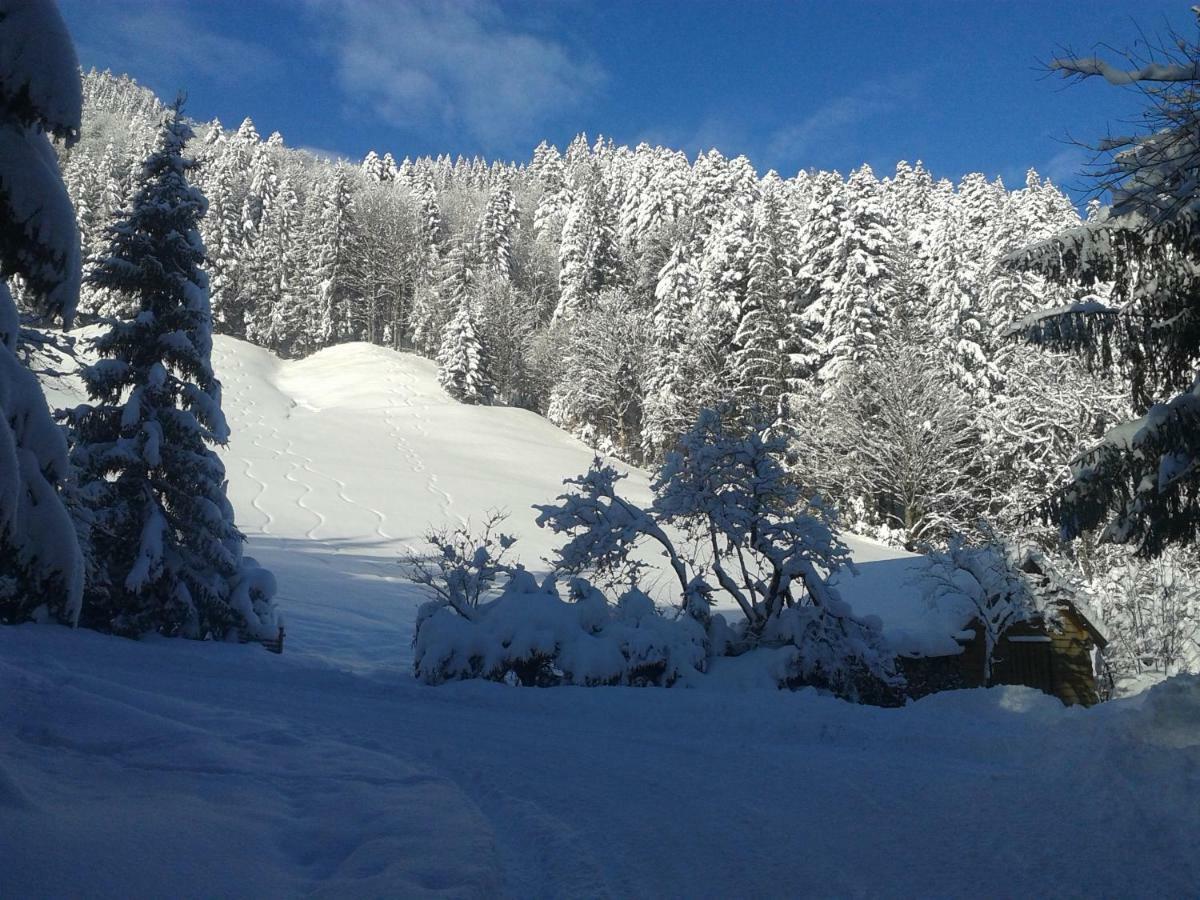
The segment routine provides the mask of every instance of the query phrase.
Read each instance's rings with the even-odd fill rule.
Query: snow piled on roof
[[[928,557],[888,547],[866,538],[848,535],[846,541],[855,559],[855,571],[838,572],[831,581],[858,616],[877,616],[882,623],[885,636],[897,653],[909,656],[939,656],[961,653],[962,647],[955,639],[978,614],[967,593],[933,592]]]

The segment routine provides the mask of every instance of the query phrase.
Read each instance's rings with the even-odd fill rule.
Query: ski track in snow
[[[294,502],[296,507],[316,521],[302,533],[306,540],[321,541],[344,536],[327,534],[329,522],[336,518],[331,511],[318,506],[321,495],[314,487],[314,479],[327,482],[334,487],[333,495],[342,505],[368,513],[374,520],[374,535],[382,541],[391,543],[394,539],[385,529],[387,518],[385,513],[376,507],[356,501],[349,495],[346,481],[317,468],[314,458],[296,450],[295,438],[282,436],[278,426],[270,421],[264,413],[247,378],[245,365],[240,355],[228,354],[221,358],[223,362],[232,361],[233,365],[226,368],[226,394],[236,397],[238,408],[243,416],[241,437],[243,445],[271,455],[275,460],[286,459],[283,478],[303,491]],[[270,491],[270,484],[257,474],[253,460],[244,455],[241,460],[246,475],[258,488],[250,501],[251,507],[265,520],[259,528],[263,534],[272,535],[278,518],[264,502],[264,498]],[[335,544],[330,547],[336,554],[342,549]]]
[[[254,473],[251,459],[245,455],[242,459],[246,476],[257,484],[258,490],[251,500],[251,505],[264,519],[261,529],[264,534],[271,534],[271,527],[275,521],[274,515],[262,505],[262,500],[268,489],[268,483]],[[240,356],[234,356],[235,366],[231,380],[240,387],[238,394],[245,404],[242,408],[255,416],[260,429],[266,426],[265,419],[258,410],[258,402],[254,397],[246,381],[244,364]],[[251,445],[257,449],[261,448],[259,432],[251,430]]]
[[[437,499],[439,508],[446,520],[456,519],[465,527],[468,520],[455,510],[453,496],[440,485],[437,474],[429,470],[424,460],[401,431],[395,419],[397,413],[402,411],[416,433],[422,438],[429,439],[428,420],[415,400],[417,380],[410,372],[400,372],[405,382],[399,384],[394,377],[389,380],[391,391],[384,415],[398,448],[405,456],[413,472],[426,478],[426,490]]]

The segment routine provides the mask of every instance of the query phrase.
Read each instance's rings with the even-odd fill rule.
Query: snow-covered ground
[[[750,691],[718,678],[709,689],[519,689],[479,682],[423,688],[410,675],[413,618],[420,596],[399,577],[396,557],[432,522],[480,517],[489,507],[507,508],[528,564],[549,553],[553,537],[534,528],[528,506],[557,494],[561,478],[585,470],[591,452],[530,412],[458,406],[440,393],[430,362],[366,345],[337,346],[302,362],[282,363],[256,347],[218,337],[215,359],[234,436],[226,456],[232,497],[252,554],[277,573],[288,626],[286,653],[277,657],[255,647],[158,640],[133,642],[52,627],[0,628],[0,897],[51,896],[644,896],[1188,896],[1200,882],[1200,678],[1175,678],[1136,697],[1082,711],[1022,687],[941,694],[896,711],[859,707],[806,692]],[[863,611],[909,583],[916,560],[867,541],[852,541],[863,575],[844,587]],[[627,484],[634,496],[647,494],[645,474],[634,471]],[[70,403],[70,384],[58,384],[54,399]]]

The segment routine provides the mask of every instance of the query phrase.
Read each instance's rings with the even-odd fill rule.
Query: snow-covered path
[[[182,896],[707,897],[808,896],[1190,896],[1200,882],[1200,679],[1176,679],[1142,696],[1092,710],[1063,709],[1056,700],[1018,688],[938,695],[898,711],[858,707],[806,693],[737,690],[519,689],[477,682],[422,688],[409,675],[415,593],[397,577],[395,558],[431,522],[476,517],[489,506],[508,507],[526,560],[534,561],[551,547],[526,511],[589,463],[588,450],[530,413],[457,406],[438,391],[429,362],[361,345],[332,349],[300,363],[281,363],[257,348],[218,337],[215,359],[235,437],[226,455],[232,497],[253,553],[278,574],[290,637],[283,657],[253,647],[156,640],[133,642],[51,627],[0,628],[0,897],[84,895],[101,897]],[[859,559],[887,556],[878,546],[855,542]],[[633,472],[630,489],[645,492],[645,476]]]

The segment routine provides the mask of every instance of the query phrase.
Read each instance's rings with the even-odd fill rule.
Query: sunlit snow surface
[[[589,463],[590,451],[529,412],[456,406],[440,392],[428,361],[362,345],[334,348],[302,362],[282,363],[257,348],[218,337],[215,359],[234,436],[226,456],[231,494],[252,553],[277,572],[288,626],[287,652],[277,657],[255,647],[158,640],[132,642],[53,627],[0,628],[0,896],[498,896],[1187,896],[1200,884],[1200,679],[1176,678],[1137,697],[1088,711],[1062,708],[1055,699],[1017,688],[936,695],[899,711],[858,707],[812,694],[743,689],[737,677],[713,678],[709,689],[518,689],[481,682],[422,688],[409,675],[416,594],[399,579],[395,559],[431,521],[452,521],[503,506],[531,566],[553,546],[526,513]],[[866,542],[854,542],[864,579],[852,591],[863,604],[886,602],[884,587],[905,584],[912,559]],[[647,494],[645,476],[635,472],[627,482],[635,496]],[[74,402],[60,383],[55,402]]]

